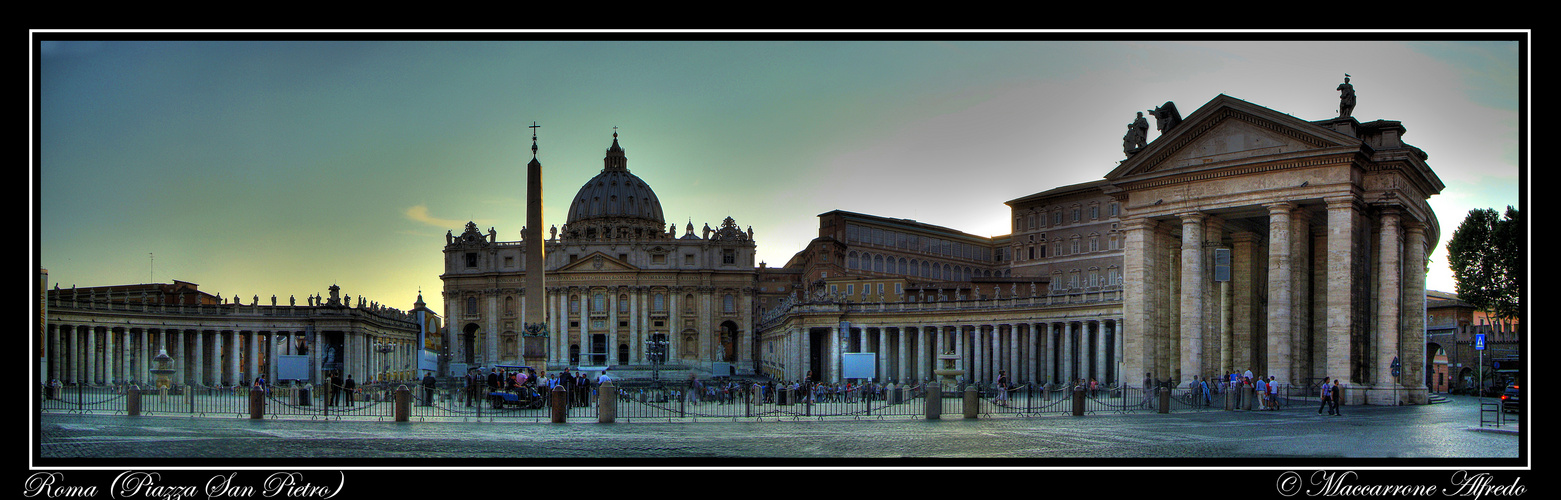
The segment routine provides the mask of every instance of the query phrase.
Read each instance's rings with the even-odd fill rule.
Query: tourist
[[[1328,409],[1331,416],[1333,413],[1330,404],[1332,397],[1332,388],[1329,384],[1329,377],[1324,377],[1321,389],[1320,401],[1320,405],[1317,412],[1320,416],[1323,413],[1324,409]]]

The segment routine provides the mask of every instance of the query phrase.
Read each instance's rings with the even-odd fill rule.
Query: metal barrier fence
[[[610,418],[615,421],[741,420],[866,419],[928,419],[926,387],[910,385],[862,386],[701,383],[627,380],[615,382],[616,402]],[[408,393],[407,417],[411,420],[433,420],[543,422],[554,420],[554,394],[542,388],[521,404],[496,404],[485,387],[469,393],[454,382],[427,388],[411,383],[364,384],[351,391],[323,391],[320,386],[274,386],[265,388],[260,410],[264,418],[298,418],[340,420],[389,420],[397,418],[396,394],[403,389]],[[945,418],[972,414],[976,418],[1148,413],[1160,411],[1161,393],[1166,391],[1168,412],[1260,409],[1262,405],[1251,391],[1210,391],[1209,396],[1183,388],[1152,388],[1117,386],[1078,391],[1029,385],[1004,390],[990,386],[972,386],[969,404],[964,388],[946,388],[940,393],[941,407],[934,413]],[[251,388],[181,387],[165,390],[141,390],[136,413],[143,415],[187,415],[193,417],[251,418]],[[52,412],[128,414],[130,387],[65,386],[43,389],[42,411]],[[600,416],[598,387],[558,395],[563,401],[562,417],[567,421],[596,421]],[[1316,388],[1283,387],[1271,404],[1276,408],[1317,405]]]

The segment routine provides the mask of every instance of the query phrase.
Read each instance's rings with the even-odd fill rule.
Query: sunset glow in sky
[[[726,216],[754,232],[760,260],[779,267],[817,234],[817,215],[837,209],[919,221],[986,236],[1009,233],[1008,199],[1103,177],[1123,159],[1121,137],[1135,113],[1172,100],[1186,115],[1221,93],[1306,120],[1334,118],[1345,72],[1358,93],[1357,120],[1401,120],[1406,142],[1424,150],[1447,190],[1431,199],[1443,240],[1432,253],[1428,288],[1452,292],[1444,244],[1470,209],[1520,206],[1520,117],[1527,115],[1517,35],[1470,34],[1489,41],[1292,41],[1213,36],[1207,41],[1157,41],[1135,33],[1116,41],[956,41],[957,34],[940,41],[724,41],[702,34],[693,41],[43,41],[38,47],[32,216],[37,261],[62,288],[183,280],[224,296],[303,298],[337,283],[345,294],[408,310],[419,292],[439,312],[444,235],[471,221],[505,241],[519,241],[533,121],[544,171],[547,226],[562,225],[569,200],[597,172],[616,126],[631,171],[655,189],[670,223],[717,227]]]

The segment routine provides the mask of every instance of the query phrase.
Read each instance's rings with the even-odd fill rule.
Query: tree
[[[1523,266],[1521,240],[1522,233],[1520,212],[1509,205],[1503,218],[1495,209],[1472,209],[1453,234],[1447,246],[1449,265],[1454,274],[1456,290],[1460,299],[1473,305],[1495,321],[1503,321],[1505,330],[1510,331],[1511,321],[1520,319],[1521,292],[1520,287]]]

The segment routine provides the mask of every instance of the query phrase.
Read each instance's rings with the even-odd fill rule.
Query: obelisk
[[[523,325],[526,335],[522,343],[520,356],[528,366],[544,367],[549,355],[545,311],[546,298],[545,285],[545,262],[543,232],[542,167],[536,156],[537,150],[536,126],[535,121],[531,127],[533,131],[532,159],[527,167],[527,223],[524,236],[526,257],[525,264]]]

